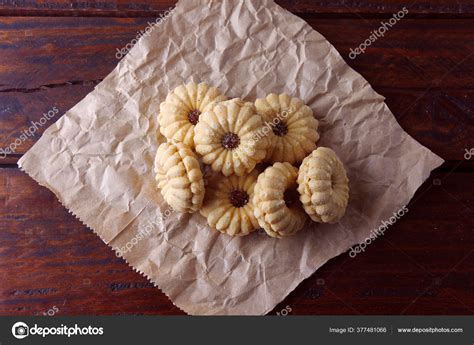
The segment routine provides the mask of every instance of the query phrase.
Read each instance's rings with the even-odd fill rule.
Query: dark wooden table
[[[317,0],[278,0],[279,4],[304,19],[331,42],[351,66],[365,77],[378,93],[382,94],[403,128],[417,140],[445,159],[446,163],[435,171],[419,190],[408,206],[410,212],[354,259],[345,254],[332,260],[302,284],[274,309],[273,314],[286,308],[292,314],[474,314],[474,155],[470,161],[466,151],[474,147],[474,2],[470,0],[429,0],[409,2],[398,0]],[[0,315],[156,314],[183,314],[161,292],[119,258],[97,237],[64,209],[50,191],[38,185],[17,168],[16,161],[41,135],[41,129],[0,161]],[[90,92],[117,65],[116,50],[131,41],[146,25],[175,3],[167,0],[120,0],[84,1],[0,0],[0,148],[5,148],[45,112],[57,107],[60,111],[55,120]],[[361,55],[351,60],[348,55],[376,29],[405,6],[409,13]]]

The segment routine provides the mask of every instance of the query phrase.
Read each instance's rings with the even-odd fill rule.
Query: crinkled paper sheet
[[[364,78],[350,68],[331,44],[305,22],[269,0],[231,1],[182,1],[178,3],[171,16],[140,41],[105,80],[45,132],[41,139],[24,155],[19,164],[32,178],[55,193],[62,204],[114,249],[134,243],[132,250],[123,254],[125,260],[135,269],[145,275],[168,295],[174,304],[189,314],[266,314],[303,280],[311,275],[327,261],[368,237],[371,231],[409,201],[419,186],[443,160],[413,139],[400,127],[381,96],[374,91]],[[252,101],[271,92],[292,94],[304,100],[313,110],[320,123],[321,138],[319,145],[333,148],[345,164],[350,180],[350,201],[345,217],[336,225],[321,225],[313,223],[293,237],[279,240],[257,233],[241,238],[231,238],[210,229],[199,214],[188,215],[171,212],[155,188],[152,162],[159,142],[156,117],[160,102],[172,88],[188,80],[203,81],[219,88],[230,97],[241,97]]]

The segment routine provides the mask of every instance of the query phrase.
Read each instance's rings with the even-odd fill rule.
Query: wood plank
[[[276,2],[286,9],[294,13],[310,13],[320,16],[354,16],[365,15],[390,16],[406,6],[412,16],[423,16],[442,15],[446,17],[472,16],[474,12],[474,5],[467,2],[463,3],[453,0],[444,0],[417,1],[410,3],[399,0],[387,0],[383,1],[369,0],[287,0],[277,0]],[[0,0],[0,16],[13,16],[17,15],[24,16],[110,16],[133,17],[157,15],[177,2],[174,0],[141,0],[132,2],[123,0],[79,1],[56,0],[52,1],[32,0]]]
[[[399,120],[400,124],[416,139],[447,160],[462,160],[466,148],[474,147],[472,136],[473,128],[474,57],[469,29],[474,25],[474,20],[460,20],[453,22],[438,20],[402,20],[385,38],[378,41],[363,54],[352,60],[348,57],[349,49],[356,47],[372,29],[377,27],[378,21],[340,20],[324,20],[311,18],[310,23],[334,44],[349,64],[369,81],[377,92],[387,97],[387,103]],[[21,132],[30,126],[31,121],[38,121],[44,112],[56,105],[62,114],[83,98],[103,78],[113,69],[118,61],[115,57],[116,48],[122,47],[144,27],[149,19],[75,18],[34,18],[2,18],[0,22],[0,36],[5,37],[0,63],[0,148],[4,149],[15,141]],[[22,154],[35,142],[45,128],[40,128],[35,136],[16,147],[16,153]]]
[[[401,90],[395,89],[382,89],[377,91],[386,97],[386,103],[394,114],[402,128],[415,139],[441,157],[446,160],[464,160],[465,151],[474,148],[474,91],[463,90],[453,91],[438,89],[431,89],[422,91],[406,89]]]
[[[380,237],[354,258],[344,255],[332,260],[318,272],[302,284],[284,301],[277,306],[272,313],[276,313],[289,305],[299,314],[359,314],[366,315],[371,314],[460,315],[472,315],[474,311],[474,292],[472,278],[474,271],[474,207],[472,197],[474,182],[472,174],[456,173],[433,173],[429,180],[422,186],[408,206],[409,212]]]
[[[427,91],[382,88],[379,92],[387,97],[386,102],[398,120],[400,124],[410,135],[446,160],[464,160],[465,149],[474,148],[474,123],[472,119],[474,107],[474,90],[458,91],[459,90],[444,91],[436,89]],[[15,92],[5,93],[0,93],[0,164],[12,164],[37,141],[48,126],[52,124],[93,89],[94,85],[69,85],[61,87],[40,90],[30,93]],[[27,136],[26,141],[15,143],[22,133],[31,127],[32,122],[38,122],[45,112],[50,111],[54,106],[59,110],[58,114],[45,124],[34,131],[34,136]],[[9,147],[14,149],[17,156],[6,159],[3,153]]]
[[[63,208],[52,193],[38,185],[18,169],[0,169],[0,201],[2,212],[0,216],[0,282],[0,315],[41,315],[56,306],[59,310],[56,315],[95,314],[94,310],[100,310],[104,314],[115,314],[133,313],[148,314],[158,310],[164,314],[179,314],[180,310],[170,303],[166,296],[153,286],[143,277],[135,272],[96,236]]]
[[[11,163],[11,159],[6,161],[6,153],[11,152],[15,152],[17,159],[32,146],[41,136],[45,129],[55,122],[68,110],[93,90],[95,83],[81,85],[65,85],[61,87],[57,87],[40,89],[34,92],[0,92],[0,164],[7,163]],[[39,122],[45,113],[53,111],[55,107],[59,111],[43,125]]]
[[[403,88],[434,88],[445,90],[452,88],[459,89],[474,88],[474,42],[471,37],[474,30],[474,20],[463,20],[455,21],[435,19],[431,20],[425,19],[403,19],[386,32],[383,37],[379,38],[361,54],[352,59],[349,54],[367,40],[373,31],[378,29],[384,21],[366,20],[359,22],[352,20],[320,20],[316,19],[307,21],[318,31],[335,46],[347,63],[366,78],[376,90],[380,87]]]
[[[431,19],[403,19],[374,43],[362,54],[353,59],[349,57],[351,50],[356,48],[369,37],[372,31],[380,27],[380,20],[330,19],[320,19],[310,16],[304,19],[332,43],[351,67],[363,75],[377,90],[383,87],[406,88],[474,89],[474,42],[471,35],[474,30],[474,19],[451,20]],[[92,81],[104,78],[117,64],[116,52],[132,40],[153,18],[0,18],[0,32],[2,53],[0,57],[0,91],[33,91],[67,83],[78,83],[82,81]]]
[[[177,0],[141,0],[137,1],[121,0],[81,1],[53,0],[54,1],[31,0],[0,0],[0,16],[79,16],[130,17],[144,17],[157,16],[164,11],[175,5]]]
[[[474,307],[474,292],[472,278],[474,271],[473,243],[474,239],[474,208],[472,197],[474,182],[472,174],[456,172],[450,173],[438,169],[420,189],[408,206],[409,212],[388,231],[353,259],[344,254],[334,259],[302,284],[274,309],[273,314],[289,306],[292,314],[430,314],[472,314]],[[0,282],[0,315],[28,315],[41,314],[55,307],[59,310],[56,315],[101,314],[182,314],[166,297],[120,259],[95,235],[64,209],[50,191],[38,185],[18,169],[0,169],[0,204],[3,211],[0,215]]]
[[[93,82],[104,77],[112,71],[119,61],[116,57],[116,49],[120,49],[137,36],[138,32],[146,27],[147,19],[76,18],[10,18],[0,18],[0,35],[2,39],[0,61],[0,92],[24,92],[29,93],[44,89],[59,87],[70,84],[79,84]]]
[[[276,2],[293,13],[328,14],[349,15],[354,14],[365,17],[386,15],[391,16],[399,11],[404,7],[408,9],[411,16],[423,15],[427,16],[452,15],[458,17],[470,15],[474,13],[474,3],[462,2],[451,0],[432,0],[414,1],[408,2],[400,0],[384,0],[380,1],[374,0],[313,0],[276,0]]]

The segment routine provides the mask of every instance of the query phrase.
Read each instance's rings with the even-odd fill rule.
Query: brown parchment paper
[[[19,166],[39,183],[54,192],[62,204],[120,254],[136,270],[145,275],[168,295],[175,305],[190,314],[266,314],[303,280],[312,274],[327,261],[368,237],[371,231],[407,203],[432,170],[444,161],[418,143],[402,130],[380,95],[373,90],[366,80],[348,66],[330,43],[306,23],[269,0],[223,1],[185,1],[181,0],[170,16],[139,42],[102,83],[46,131],[42,137],[20,160]],[[293,237],[279,240],[257,233],[241,238],[231,238],[210,229],[199,214],[180,214],[172,211],[162,199],[154,184],[153,160],[159,141],[156,117],[159,104],[173,87],[190,80],[206,82],[219,88],[230,97],[241,97],[251,101],[272,92],[286,92],[302,99],[312,108],[320,123],[321,145],[333,148],[344,162],[350,181],[350,199],[346,215],[337,225],[323,225],[313,223]]]

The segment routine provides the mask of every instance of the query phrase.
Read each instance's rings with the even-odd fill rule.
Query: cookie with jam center
[[[221,94],[217,88],[211,87],[205,83],[199,83],[190,82],[190,83],[181,85],[177,87],[167,95],[166,100],[160,104],[160,111],[158,118],[161,133],[170,141],[181,142],[187,145],[194,150],[194,128],[199,121],[201,114],[211,108],[216,103],[226,100],[226,96]]]
[[[266,135],[270,141],[265,161],[270,163],[281,162],[288,162],[292,164],[301,162],[304,158],[316,148],[316,144],[320,137],[318,131],[319,122],[314,116],[312,110],[301,100],[286,94],[278,94],[271,93],[265,98],[256,100],[255,104],[257,112],[263,119],[265,127]]]
[[[258,229],[259,225],[257,220],[254,215],[254,202],[253,204],[254,188],[259,173],[255,170],[245,176],[239,176],[233,175],[228,177],[218,174],[214,179],[210,180],[206,191],[206,195],[200,212],[207,220],[209,225],[220,232],[232,236],[244,236]]]
[[[263,123],[261,117],[257,115],[254,105],[251,103],[242,101],[241,99],[234,99],[216,104],[212,109],[201,114],[200,120],[195,129],[195,137],[196,151],[201,155],[204,162],[212,167],[213,170],[221,172],[225,176],[235,175],[242,176],[249,173],[255,168],[256,164],[262,161],[265,157],[268,144],[268,139],[261,132],[263,127]]]

